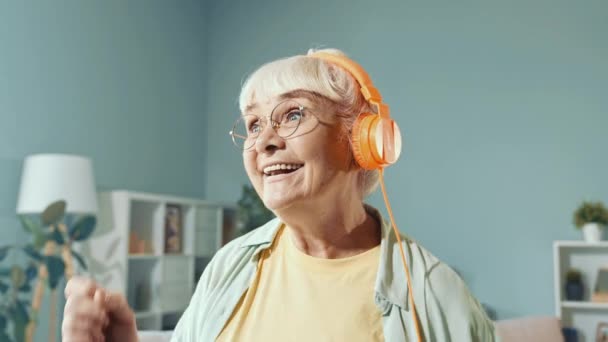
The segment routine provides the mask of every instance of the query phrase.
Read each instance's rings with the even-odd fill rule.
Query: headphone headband
[[[317,58],[336,64],[347,70],[356,80],[360,86],[360,90],[366,101],[375,106],[376,106],[377,114],[384,118],[390,118],[390,110],[388,106],[382,102],[382,96],[376,87],[374,87],[372,80],[365,70],[356,62],[345,56],[333,54],[325,52],[316,52],[307,56]]]

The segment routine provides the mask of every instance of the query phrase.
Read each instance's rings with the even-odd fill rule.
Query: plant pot
[[[582,228],[585,242],[594,243],[599,242],[602,240],[603,230],[604,227],[597,223],[586,223]]]
[[[566,299],[572,301],[582,301],[584,296],[584,288],[582,282],[567,282],[565,286],[565,291]]]

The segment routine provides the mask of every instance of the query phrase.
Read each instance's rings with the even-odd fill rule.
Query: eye
[[[285,122],[291,122],[291,123],[299,121],[303,116],[303,115],[302,111],[298,109],[294,109],[287,113],[284,117]]]
[[[259,120],[253,120],[247,123],[247,130],[248,134],[254,134],[259,133],[260,129]]]

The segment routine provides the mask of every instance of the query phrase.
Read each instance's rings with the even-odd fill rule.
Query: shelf
[[[102,266],[92,271],[101,278],[102,285],[124,295],[135,315],[138,328],[145,330],[173,329],[189,303],[200,276],[218,249],[236,236],[236,206],[231,204],[163,194],[153,194],[120,190],[100,193],[98,198],[100,207],[99,219],[107,229],[106,233],[87,240],[87,253],[83,253],[83,257],[95,259]]]
[[[562,301],[561,306],[563,307],[561,308],[578,309],[601,310],[608,310],[608,303],[599,302],[579,301]]]
[[[577,241],[575,240],[569,241],[565,240],[567,241],[556,241],[554,242],[554,246],[561,248],[608,248],[608,241],[603,241],[596,243],[590,243],[583,241]]]
[[[596,334],[598,323],[605,322],[608,315],[608,302],[592,302],[590,296],[594,290],[599,270],[608,264],[608,241],[602,241],[595,243],[590,243],[580,240],[572,240],[570,241],[553,241],[554,282],[554,293],[556,313],[564,326],[573,327],[579,332],[580,341],[593,341]],[[565,300],[565,284],[569,269],[578,269],[582,275],[583,291],[585,295],[582,301],[573,301]]]
[[[183,313],[184,309],[180,309],[178,310],[152,310],[135,312],[135,315],[136,319],[142,319],[159,316],[162,315],[180,315]]]
[[[153,259],[157,259],[161,257],[163,255],[145,254],[132,254],[128,255],[128,258],[132,260],[140,260]]]
[[[195,256],[192,254],[174,253],[176,254],[169,253],[165,253],[167,254],[163,254],[162,257],[167,258],[191,258]]]
[[[160,254],[164,249],[163,242],[165,208],[163,203],[134,200],[130,202],[129,223],[129,246],[128,250],[133,254]]]
[[[161,283],[162,271],[162,258],[141,258],[139,259],[130,259],[128,266],[127,283],[126,296],[130,306],[135,312],[158,312],[160,308],[158,301],[159,288]]]
[[[161,314],[162,312],[154,310],[150,311],[146,311],[136,312],[135,315],[136,319],[139,319],[153,317]]]

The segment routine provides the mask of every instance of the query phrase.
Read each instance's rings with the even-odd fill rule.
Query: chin
[[[283,194],[275,194],[277,193],[269,194],[265,193],[263,199],[265,206],[273,212],[279,210],[288,208],[293,205],[296,200],[296,196]]]
[[[265,199],[263,200],[266,207],[272,211],[274,211],[282,209],[290,206],[291,202],[281,198],[268,198],[270,199]]]

